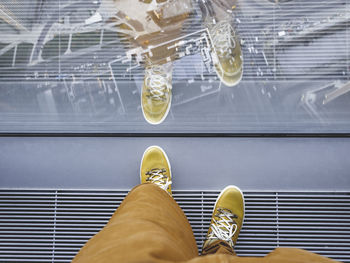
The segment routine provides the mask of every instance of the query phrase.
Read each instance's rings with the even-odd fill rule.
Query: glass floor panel
[[[289,0],[279,1],[259,0],[229,1],[179,0],[175,1],[103,0],[84,1],[70,0],[50,1],[0,0],[0,133],[38,132],[69,133],[308,133],[348,133],[350,129],[350,0]],[[141,102],[142,92],[148,80],[144,70],[151,65],[171,65],[167,70],[166,94],[172,94],[171,103],[168,114],[164,114],[164,121],[157,125],[148,124],[143,115],[145,109]],[[235,84],[224,79],[230,74],[235,76]],[[228,30],[215,28],[221,23],[230,26]],[[228,55],[231,59],[225,64],[222,59]],[[152,75],[151,80],[157,81],[158,76]]]

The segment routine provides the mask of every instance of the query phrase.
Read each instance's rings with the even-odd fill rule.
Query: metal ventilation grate
[[[2,189],[0,193],[0,262],[69,262],[87,240],[101,229],[106,223],[115,209],[123,200],[128,191],[83,190],[10,190]],[[236,249],[239,256],[263,256],[278,246],[291,246],[306,249],[343,262],[350,262],[350,193],[342,192],[313,192],[309,193],[301,192],[255,192],[249,191],[245,193],[246,203],[246,219]],[[219,191],[174,191],[175,198],[186,214],[191,224],[199,247],[201,246],[209,224],[213,206]]]

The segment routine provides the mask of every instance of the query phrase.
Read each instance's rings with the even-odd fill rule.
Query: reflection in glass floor
[[[1,1],[0,13],[0,132],[95,132],[132,133],[145,132],[206,133],[256,133],[267,132],[286,133],[332,132],[341,133],[350,131],[350,34],[349,30],[350,0],[323,1],[310,0],[306,2],[301,0],[281,1],[258,0],[234,1],[225,6],[219,1],[212,1],[222,8],[215,12],[230,17],[243,53],[243,78],[235,87],[229,87],[221,82],[215,71],[215,59],[212,40],[206,22],[211,16],[210,9],[204,9],[202,0],[154,1],[127,0],[128,5],[113,0],[85,1],[72,0],[28,2],[30,1]],[[144,120],[141,105],[141,92],[144,79],[145,57],[152,55],[162,57],[158,52],[162,48],[175,50],[162,58],[173,62],[172,85],[172,103],[169,114],[162,124],[155,126],[150,125]],[[189,11],[177,6],[178,13],[169,13],[166,5],[177,5],[181,3],[188,6]],[[141,16],[148,21],[146,28],[132,17]],[[140,10],[140,14],[129,13],[136,6],[148,7]]]

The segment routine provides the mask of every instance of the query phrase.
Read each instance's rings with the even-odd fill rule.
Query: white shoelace
[[[214,221],[211,225],[211,230],[212,230],[208,237],[208,239],[216,239],[223,240],[227,242],[233,247],[234,243],[233,243],[232,239],[238,228],[237,223],[233,220],[238,217],[230,211],[226,209],[223,209],[219,208],[217,213],[218,214],[214,215],[220,218],[217,220],[212,220]]]
[[[170,89],[171,89],[171,85],[169,85],[169,80],[168,74],[165,70],[163,66],[159,65],[155,65],[146,69],[146,75],[145,80],[146,84],[149,89],[151,99],[158,100],[160,101],[165,99],[166,92]]]
[[[219,57],[228,57],[232,55],[232,51],[231,50],[235,48],[236,45],[234,37],[235,37],[235,32],[229,22],[225,21],[220,21],[211,29],[212,35],[213,44],[217,51]]]
[[[152,170],[147,172],[146,175],[150,176],[145,180],[152,183],[153,183],[157,185],[164,190],[167,191],[168,187],[172,184],[172,182],[168,176],[166,174],[166,169],[159,169],[155,168],[157,169],[152,169]]]

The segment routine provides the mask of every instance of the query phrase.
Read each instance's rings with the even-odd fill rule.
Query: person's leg
[[[210,227],[205,240],[202,251],[202,257],[196,258],[189,261],[188,263],[224,262],[230,262],[239,263],[243,262],[256,263],[260,262],[277,263],[308,263],[313,262],[317,263],[336,262],[330,259],[303,250],[292,248],[278,248],[265,257],[237,257],[234,251],[234,246],[237,241],[239,233],[243,223],[245,209],[244,198],[243,194],[240,189],[234,186],[228,186],[222,191],[217,199],[214,209]]]
[[[135,187],[125,199],[104,228],[86,243],[74,259],[72,263],[109,262],[134,263],[139,262],[168,263],[172,262],[195,263],[207,263],[211,262],[224,263],[230,262],[235,263],[245,262],[254,263],[262,262],[271,263],[329,263],[334,261],[303,250],[281,248],[277,249],[264,258],[252,257],[241,258],[234,255],[233,246],[237,238],[242,224],[244,209],[243,196],[238,188],[230,187],[226,188],[219,197],[215,207],[212,221],[203,250],[204,256],[198,257],[196,244],[191,227],[184,213],[171,196],[171,176],[170,165],[164,152],[158,147],[151,147],[146,150],[141,167],[141,181],[149,183]]]
[[[219,253],[198,257],[188,261],[185,263],[213,263],[211,262],[220,263],[336,263],[337,261],[332,260],[310,252],[304,250],[293,248],[277,248],[271,253],[264,257],[241,257]]]
[[[171,196],[154,184],[143,184],[133,189],[128,195],[114,214],[106,226],[97,234],[87,242],[77,255],[73,261],[74,263],[119,262],[125,263],[134,262],[166,262],[185,261],[193,258],[198,255],[196,244],[191,227],[184,213]]]
[[[237,85],[241,81],[243,74],[243,55],[240,41],[234,28],[234,12],[236,8],[236,1],[228,0],[214,0],[203,3],[202,8],[205,19],[204,25],[208,28],[212,43],[212,53],[214,68],[217,74],[217,75],[224,84],[230,87]]]
[[[171,47],[177,42],[183,31],[183,24],[192,11],[192,7],[191,0],[117,0],[113,5],[117,11],[116,18],[118,16],[119,26],[116,30],[122,33],[128,40],[128,45],[138,50],[137,57],[142,57],[145,71],[144,80],[141,91],[141,105],[143,116],[148,123],[155,125],[162,123],[166,118],[170,110],[172,98],[172,70],[173,62],[177,57],[176,47]]]
[[[171,188],[172,179],[170,163],[165,153],[160,147],[152,146],[147,149],[142,158],[140,170],[140,179],[143,184],[136,187],[131,191],[111,218],[107,225],[97,234],[87,242],[77,255],[73,261],[74,263],[105,262],[119,262],[123,263],[146,262],[170,262],[185,261],[198,256],[197,248],[194,236],[190,225],[184,213],[171,196],[172,193]]]

